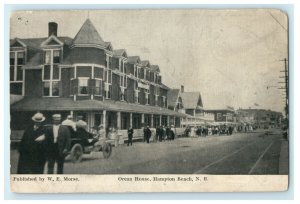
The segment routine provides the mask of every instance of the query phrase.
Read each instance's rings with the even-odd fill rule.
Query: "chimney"
[[[185,92],[184,91],[184,87],[185,86],[181,85],[181,93]]]
[[[57,30],[58,24],[55,22],[49,22],[48,25],[48,37],[52,35],[52,34],[56,36],[57,36]]]

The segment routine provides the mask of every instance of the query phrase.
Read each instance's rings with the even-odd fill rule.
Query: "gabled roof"
[[[26,39],[18,39],[18,40],[23,42],[28,48],[41,49],[43,48],[41,46],[44,41],[48,39],[49,38],[28,38]],[[72,38],[68,37],[57,37],[58,40],[62,42],[66,45],[70,45],[72,41]],[[15,39],[11,39],[13,40],[10,40],[10,45],[13,45],[15,41]]]
[[[27,45],[21,40],[17,38],[16,38],[10,41],[10,47],[27,47]]]
[[[162,83],[160,84],[163,89],[170,90],[170,88],[164,84]]]
[[[181,89],[170,89],[168,92],[167,96],[168,104],[169,107],[174,108],[176,105],[177,100],[179,96],[180,90]]]
[[[150,71],[156,72],[160,72],[159,66],[157,65],[150,65]]]
[[[182,92],[184,93],[180,93],[181,99],[182,97],[182,102],[185,109],[196,109],[199,105],[202,109],[203,106],[201,97],[200,92]]]
[[[120,49],[116,50],[113,50],[113,56],[116,57],[126,57],[127,59],[127,54],[125,49]]]
[[[127,63],[136,64],[134,63],[139,63],[140,59],[140,57],[138,56],[128,56]]]
[[[141,60],[141,65],[145,67],[148,66],[150,67],[150,63],[149,60],[143,60],[142,62]]]
[[[87,19],[82,26],[79,31],[76,35],[74,39],[72,44],[75,45],[97,45],[104,46],[105,48],[105,43],[90,20],[91,19]]]
[[[57,45],[62,46],[63,44],[63,42],[59,40],[56,36],[52,34],[52,35],[47,38],[46,40],[41,43],[41,47],[44,47],[50,45],[50,46],[53,45]]]

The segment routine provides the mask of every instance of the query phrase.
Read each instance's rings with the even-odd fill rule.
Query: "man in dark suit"
[[[47,127],[46,136],[48,151],[47,149],[48,169],[48,174],[53,174],[54,172],[54,165],[56,161],[57,163],[57,174],[63,174],[63,169],[65,157],[67,154],[69,150],[71,144],[70,133],[68,127],[60,124],[61,120],[61,115],[59,114],[54,114],[52,117],[53,123],[54,124]]]
[[[134,131],[132,127],[130,126],[128,130],[128,142],[127,146],[129,146],[130,143],[132,147],[132,143],[133,135]]]

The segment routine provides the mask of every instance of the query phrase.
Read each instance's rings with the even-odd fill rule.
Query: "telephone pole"
[[[286,116],[288,119],[289,111],[288,105],[289,93],[289,88],[288,71],[288,65],[287,60],[285,57],[284,60],[280,60],[280,61],[284,61],[284,71],[279,71],[284,73],[284,76],[281,76],[279,77],[284,79],[284,82],[278,82],[286,85],[284,86],[286,87],[279,87],[279,89],[284,89],[285,91],[285,106],[286,104],[285,110]]]

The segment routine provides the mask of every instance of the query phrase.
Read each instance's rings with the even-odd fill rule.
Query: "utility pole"
[[[286,121],[286,128],[287,128],[285,133],[285,137],[288,141],[289,139],[289,108],[289,104],[288,106],[289,100],[289,88],[288,71],[288,62],[286,58],[283,58],[285,59],[280,61],[284,61],[284,71],[282,71],[280,72],[284,72],[284,76],[280,76],[280,78],[284,78],[284,82],[278,82],[280,83],[284,83],[285,85],[285,87],[281,87],[278,89],[285,89],[285,105]]]
[[[285,109],[286,117],[288,120],[289,112],[288,100],[289,98],[289,88],[288,71],[288,67],[287,60],[288,59],[284,58],[285,59],[280,61],[284,61],[284,71],[280,71],[283,72],[284,72],[284,76],[281,76],[279,77],[284,79],[284,82],[278,82],[280,83],[284,83],[285,85],[285,87],[279,87],[279,89],[284,89],[285,91]]]

